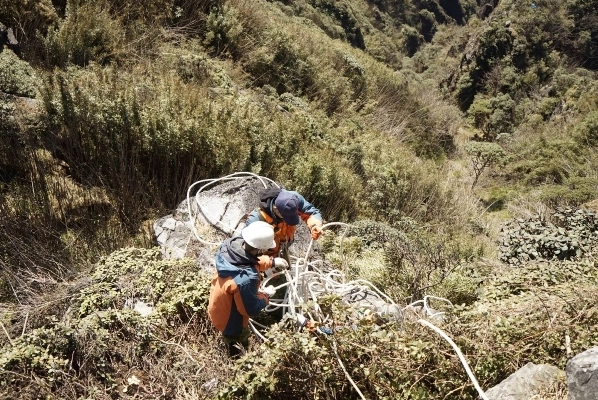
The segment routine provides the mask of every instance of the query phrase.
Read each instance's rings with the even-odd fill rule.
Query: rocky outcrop
[[[504,380],[499,384],[485,392],[488,400],[529,400],[539,398],[543,395],[549,394],[564,389],[565,381],[568,392],[568,400],[598,400],[598,347],[594,347],[579,354],[570,359],[567,363],[565,371],[561,371],[558,367],[543,364],[537,365],[530,362]]]
[[[569,392],[569,400],[594,400],[598,399],[598,347],[594,347],[579,354],[569,360],[566,366],[567,381]]]
[[[536,364],[529,362],[502,382],[490,389],[485,393],[489,400],[530,400],[533,396],[548,392],[552,388],[558,385],[559,380],[564,382],[565,376],[564,372],[554,366],[543,364]]]
[[[16,54],[20,57],[20,47],[12,29],[5,26],[4,24],[0,23],[0,53],[5,47],[12,50]]]
[[[240,232],[244,226],[247,215],[258,205],[258,191],[264,188],[264,184],[256,178],[242,178],[217,182],[204,190],[200,190],[202,185],[197,185],[193,195],[181,202],[174,212],[155,221],[154,226],[155,236],[165,258],[179,259],[185,257],[196,258],[201,265],[211,270],[215,252],[218,246],[223,240]],[[291,253],[300,256],[307,250],[310,240],[310,236],[305,224],[301,223],[298,227],[293,244],[290,249]],[[312,256],[319,253],[318,242],[313,243]]]

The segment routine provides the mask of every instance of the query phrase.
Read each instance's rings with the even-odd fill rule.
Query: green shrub
[[[287,92],[300,96],[311,92],[312,88],[315,83],[316,70],[308,54],[286,32],[278,30],[265,33],[271,39],[265,43],[269,45],[257,49],[248,55],[245,68],[254,78],[254,85],[258,86],[269,85],[275,88],[279,94]]]
[[[489,190],[487,194],[483,195],[481,199],[485,207],[489,212],[496,211],[503,209],[507,204],[509,200],[513,199],[515,192],[511,189],[503,187],[494,187]]]
[[[175,12],[175,5],[178,1],[168,0],[154,0],[145,4],[139,3],[129,2],[125,0],[104,0],[103,5],[111,14],[120,17],[125,25],[133,25],[141,23],[150,25],[153,24],[160,25],[172,18],[171,14]],[[69,0],[68,4],[72,7],[79,6],[88,3],[88,0]],[[191,7],[187,7],[186,10],[188,13]],[[182,7],[179,12],[183,12]],[[206,3],[204,1],[199,3]]]
[[[437,26],[436,19],[435,15],[428,10],[424,9],[419,11],[420,22],[421,26],[421,32],[423,37],[426,42],[430,42],[437,30]]]
[[[474,180],[472,184],[472,189],[476,185],[481,174],[488,168],[502,164],[506,157],[506,153],[500,145],[493,143],[472,141],[465,144],[464,149],[471,158],[471,162],[473,170]]]
[[[92,283],[81,290],[75,299],[74,304],[77,310],[77,317],[83,318],[94,313],[111,309],[121,309],[127,300],[140,300],[156,306],[160,304],[166,312],[181,311],[180,307],[187,307],[195,312],[201,310],[205,313],[205,307],[199,307],[197,299],[191,292],[195,289],[204,296],[201,300],[207,300],[206,291],[199,288],[208,281],[205,275],[196,273],[196,264],[191,260],[163,260],[159,248],[146,249],[132,248],[125,248],[114,252],[98,261],[92,276]]]
[[[365,50],[365,43],[363,33],[364,28],[361,19],[363,18],[356,9],[349,2],[335,2],[326,0],[324,1],[313,2],[316,7],[321,9],[325,13],[333,17],[343,29],[347,40],[352,46],[360,49]]]
[[[548,97],[542,99],[538,106],[538,113],[542,116],[545,121],[549,119],[555,111],[557,107],[561,102],[560,98]]]
[[[332,305],[334,335],[328,336],[304,332],[293,332],[291,327],[277,326],[267,334],[269,340],[258,349],[239,360],[235,367],[235,376],[218,394],[218,399],[259,398],[283,399],[287,398],[308,399],[327,395],[336,398],[357,398],[357,391],[347,383],[347,378],[340,366],[339,361],[365,398],[384,398],[423,399],[439,398],[449,393],[459,393],[459,398],[470,399],[473,393],[471,389],[461,384],[463,377],[455,377],[454,370],[456,366],[451,358],[429,349],[444,346],[437,337],[432,336],[421,327],[410,324],[402,326],[395,322],[377,321],[366,319],[356,320],[349,310]],[[430,367],[434,374],[422,370],[422,366]],[[309,381],[309,391],[304,388]]]
[[[403,46],[408,56],[411,57],[417,52],[424,41],[424,38],[415,28],[408,25],[403,25],[401,32],[403,36]]]
[[[330,153],[324,152],[318,154],[308,154],[294,159],[292,164],[294,168],[289,181],[294,183],[290,188],[301,193],[320,209],[327,220],[334,221],[345,221],[353,219],[356,215],[357,205],[354,196],[355,188],[359,181],[353,172],[341,163],[330,161],[335,159]]]
[[[227,54],[238,57],[240,49],[240,38],[243,31],[243,27],[239,20],[238,9],[225,5],[221,7],[214,7],[207,16],[206,25],[207,32],[203,41],[204,45],[216,56]]]
[[[63,382],[65,373],[68,369],[73,343],[73,330],[63,325],[58,324],[49,328],[38,328],[22,336],[3,348],[0,357],[0,369],[7,372],[0,375],[0,381],[3,385],[16,387],[29,384],[29,376],[34,376],[47,380],[50,386],[58,385]]]
[[[563,345],[564,337],[569,336],[571,340],[571,350],[574,354],[592,347],[592,341],[598,339],[598,333],[595,328],[595,306],[591,303],[596,300],[594,295],[584,297],[581,293],[591,287],[582,281],[578,281],[580,286],[576,289],[569,284],[556,284],[548,277],[548,281],[543,289],[537,287],[532,291],[512,295],[501,301],[492,299],[493,292],[487,293],[487,297],[464,312],[458,312],[458,320],[451,330],[453,337],[457,337],[462,351],[466,354],[477,354],[469,359],[473,366],[473,371],[482,387],[490,387],[505,379],[510,374],[528,362],[552,364],[564,370],[567,361],[570,357]],[[523,288],[532,288],[527,277],[530,271],[521,271],[527,276],[521,280]],[[501,348],[500,352],[491,351],[489,346],[494,349]],[[561,265],[556,268],[565,269],[569,267]],[[509,286],[516,286],[513,281]],[[556,319],[559,323],[554,325]]]
[[[582,122],[576,125],[573,131],[573,136],[578,142],[592,146],[598,145],[598,111],[592,111],[586,115]]]
[[[218,399],[233,399],[241,397],[254,399],[261,398],[281,399],[288,398],[307,398],[305,387],[300,382],[311,379],[309,392],[329,390],[326,384],[336,386],[338,372],[331,369],[329,361],[330,351],[318,343],[317,337],[307,333],[297,333],[291,336],[273,328],[268,333],[269,340],[260,351],[261,357],[245,357],[238,362],[235,367],[236,372],[232,381],[227,383],[225,388],[218,395]],[[316,375],[322,382],[317,383],[312,380]],[[293,370],[292,374],[287,373],[289,369]],[[292,367],[301,365],[300,369]]]
[[[551,222],[540,216],[531,217],[526,220],[520,219],[510,221],[502,227],[498,258],[508,264],[517,265],[532,260],[577,260],[593,250],[597,236],[598,221],[593,213],[584,210],[572,208],[558,209],[552,216],[555,222]]]
[[[571,37],[572,44],[564,50],[575,55],[584,67],[595,70],[598,66],[598,22],[594,11],[597,5],[595,1],[584,1],[576,0],[567,3],[567,11],[569,16],[573,19],[574,24]]]
[[[470,294],[464,294],[462,290],[452,292],[448,287],[453,287],[456,282],[449,278],[458,267],[463,260],[473,260],[474,253],[469,246],[463,246],[457,241],[448,244],[441,238],[436,238],[432,234],[424,232],[417,228],[406,235],[391,242],[385,247],[386,269],[386,275],[387,283],[382,286],[393,298],[407,299],[411,302],[423,299],[425,295],[443,293],[452,301],[453,292],[458,298],[469,297],[475,298],[475,286],[471,283],[465,291]]]
[[[575,176],[566,178],[562,185],[545,185],[541,187],[539,197],[545,203],[553,207],[569,205],[574,206],[578,206],[594,199],[598,196],[597,183],[598,185],[598,179],[591,177],[583,177]]]
[[[91,63],[105,64],[115,60],[119,54],[124,51],[125,43],[125,34],[121,21],[109,12],[108,4],[104,1],[96,2],[68,1],[66,17],[54,28],[50,30],[44,39],[45,53],[47,58],[46,62],[51,66],[58,66],[63,67],[70,64],[85,66]]]
[[[360,207],[364,216],[372,216],[377,220],[386,222],[392,225],[396,221],[403,221],[407,217],[420,222],[426,221],[430,222],[439,218],[445,221],[448,215],[458,215],[452,209],[455,205],[453,198],[457,193],[453,191],[454,186],[439,187],[435,180],[436,174],[445,174],[441,169],[436,169],[434,162],[424,163],[413,158],[412,154],[402,153],[404,157],[390,159],[373,157],[364,162],[367,166],[367,180],[362,189]]]
[[[569,176],[586,175],[583,171],[583,150],[581,146],[573,141],[568,139],[558,139],[548,140],[543,137],[536,142],[526,143],[524,148],[519,151],[517,157],[512,157],[510,161],[506,166],[510,179],[519,179],[524,181],[526,185],[530,185],[553,184],[562,185]],[[568,168],[564,168],[563,160],[567,160]]]
[[[515,103],[511,98],[509,94],[506,94],[487,99],[477,96],[468,111],[468,115],[471,117],[473,124],[483,132],[483,139],[493,141],[499,133],[512,133],[515,122]]]
[[[94,68],[83,70],[74,69],[58,74],[46,84],[44,102],[51,135],[47,135],[46,140],[51,141],[59,156],[70,165],[75,179],[88,185],[105,187],[121,201],[122,216],[134,222],[144,217],[144,208],[156,202],[175,203],[191,182],[190,169],[198,169],[201,177],[218,176],[240,169],[245,163],[248,150],[244,117],[248,111],[249,104],[241,105],[234,99],[226,99],[215,108],[205,94],[205,89],[199,91],[194,82],[186,84],[175,77],[171,79],[169,71],[154,70],[159,79],[148,79],[143,66],[130,72]],[[239,158],[229,158],[230,154],[238,154]],[[227,132],[239,133],[228,136]],[[187,94],[179,98],[180,93]]]
[[[383,248],[400,239],[406,240],[403,232],[385,223],[371,220],[360,220],[353,223],[349,232],[349,237],[354,237],[361,241],[366,247],[375,248],[373,249]]]
[[[455,96],[458,104],[461,110],[465,111],[469,109],[473,102],[477,93],[478,89],[478,85],[473,76],[469,73],[465,73],[458,78],[456,85],[455,92]]]
[[[26,62],[18,58],[12,50],[8,49],[4,49],[0,54],[0,92],[11,94],[17,96],[28,97],[32,98],[36,97],[36,90],[37,78],[33,68]]]
[[[343,74],[350,80],[353,91],[352,99],[356,100],[362,97],[366,92],[367,86],[366,88],[367,83],[365,77],[365,71],[363,66],[359,62],[359,61],[349,54],[342,54],[343,64]]]

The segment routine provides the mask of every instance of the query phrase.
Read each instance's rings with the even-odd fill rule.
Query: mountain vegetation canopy
[[[265,176],[301,194],[320,209],[326,220],[352,224],[344,250],[337,246],[339,233],[327,230],[320,241],[326,264],[350,264],[352,277],[370,280],[397,302],[405,305],[431,294],[451,301],[443,327],[465,353],[482,388],[491,388],[529,361],[564,367],[569,356],[598,344],[595,198],[598,194],[598,0],[395,0],[155,0],[144,2],[113,0],[1,0],[0,5],[0,333],[0,395],[4,398],[109,399],[360,398],[342,370],[344,367],[367,399],[475,399],[478,395],[455,354],[441,338],[412,321],[361,320],[357,329],[336,330],[333,341],[272,324],[266,344],[253,341],[247,354],[236,361],[227,359],[206,312],[210,277],[200,273],[195,259],[163,260],[152,233],[152,222],[176,208],[193,182],[245,171]],[[151,301],[156,311],[146,318],[124,304],[134,297]],[[325,305],[336,321],[346,321],[347,311],[332,295]],[[547,399],[564,398],[564,382],[543,395]]]

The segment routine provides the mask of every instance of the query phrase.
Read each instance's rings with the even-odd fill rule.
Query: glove
[[[325,334],[328,335],[332,335],[333,333],[332,329],[328,327],[322,326],[321,326],[317,328],[320,332]]]
[[[310,230],[312,239],[316,240],[319,239],[320,236],[322,232],[322,227],[319,225],[313,225]]]
[[[305,326],[307,324],[308,320],[308,319],[301,314],[297,314],[296,316],[297,324],[301,327]]]
[[[276,293],[276,289],[271,285],[268,286],[261,290],[264,293],[270,298]]]
[[[274,268],[281,271],[286,269],[290,266],[289,265],[286,259],[279,257],[277,257],[273,259],[272,269],[273,268],[274,270]]]

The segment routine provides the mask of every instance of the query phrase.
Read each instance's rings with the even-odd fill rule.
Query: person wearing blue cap
[[[323,219],[320,211],[297,192],[278,188],[263,189],[259,193],[259,206],[247,217],[246,226],[257,221],[265,221],[274,227],[276,247],[268,250],[267,254],[275,257],[279,256],[281,249],[281,243],[285,247],[289,245],[292,241],[297,227],[301,220],[305,221],[314,240],[318,239],[322,232]]]

